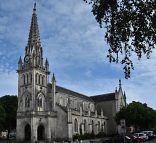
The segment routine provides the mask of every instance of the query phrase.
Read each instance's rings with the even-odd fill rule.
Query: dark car
[[[146,141],[144,137],[142,136],[137,136],[133,135],[134,139],[134,141],[135,143],[140,142],[145,142]]]

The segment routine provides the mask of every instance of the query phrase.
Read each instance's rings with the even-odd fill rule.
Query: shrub
[[[78,140],[76,139],[81,140],[90,139],[97,138],[104,137],[107,135],[103,132],[98,133],[100,134],[95,135],[93,131],[92,133],[86,133],[82,135],[81,134],[77,134],[73,135],[73,140]]]
[[[99,132],[96,136],[97,138],[104,137],[107,135],[103,132]]]

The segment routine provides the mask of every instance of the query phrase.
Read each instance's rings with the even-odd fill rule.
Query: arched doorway
[[[28,123],[25,127],[25,140],[29,141],[30,139],[31,141],[31,128],[29,124]]]
[[[45,130],[43,125],[39,125],[37,131],[37,139],[40,140],[44,140],[44,134]]]

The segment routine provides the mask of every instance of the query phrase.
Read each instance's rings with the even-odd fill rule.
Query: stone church
[[[103,132],[106,134],[112,134],[117,133],[118,128],[114,120],[115,114],[119,111],[121,107],[126,106],[126,97],[122,90],[120,82],[119,89],[115,89],[115,92],[108,94],[99,95],[90,97],[68,89],[58,86],[56,83],[55,75],[53,74],[51,82],[49,84],[49,64],[48,59],[43,60],[43,49],[41,45],[36,11],[36,2],[34,5],[31,23],[29,35],[28,42],[25,49],[25,55],[23,59],[20,56],[18,63],[18,99],[17,122],[17,126],[16,131],[17,137],[17,141],[21,142],[28,141],[35,142],[39,140],[53,141],[54,140],[72,140],[74,135],[79,134],[92,133],[97,134]]]

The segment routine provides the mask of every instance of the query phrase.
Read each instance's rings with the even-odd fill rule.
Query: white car
[[[151,136],[152,138],[153,134],[153,131],[144,131],[140,132],[143,133],[147,135],[147,136]]]
[[[141,137],[145,139],[146,140],[150,139],[149,138],[145,133],[135,133],[134,135],[138,137]]]

